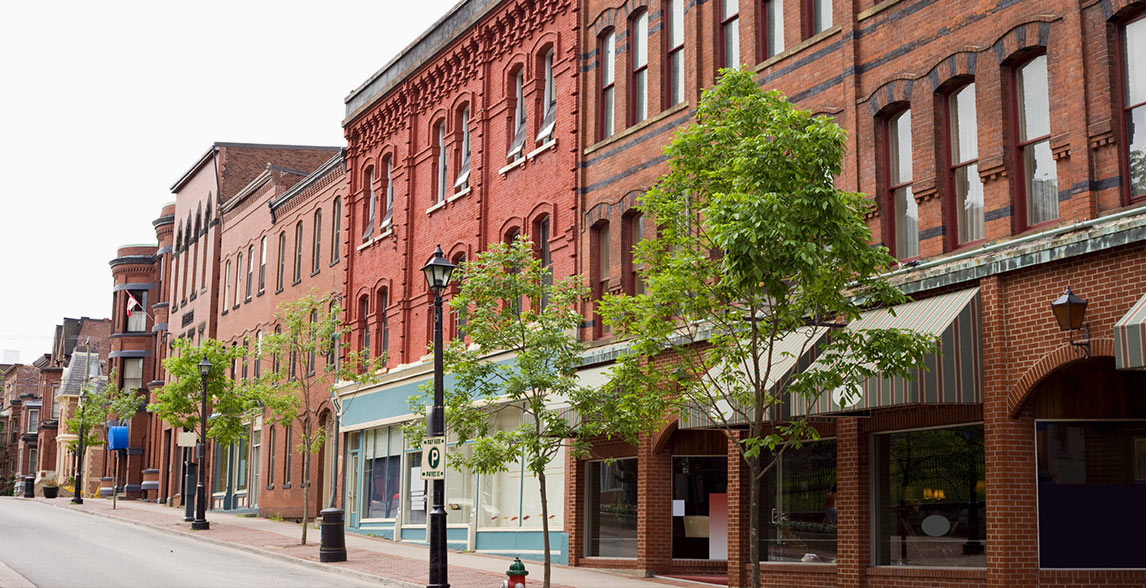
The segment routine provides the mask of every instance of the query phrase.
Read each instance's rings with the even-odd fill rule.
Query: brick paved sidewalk
[[[346,537],[348,561],[336,563],[319,563],[320,530],[312,527],[305,546],[299,544],[301,529],[298,524],[210,511],[206,517],[212,527],[205,531],[191,531],[189,523],[183,521],[183,510],[134,501],[119,501],[117,510],[113,510],[111,500],[86,498],[83,505],[73,505],[65,499],[38,500],[59,507],[120,520],[254,552],[312,567],[318,567],[399,588],[424,587],[428,581],[428,549],[423,546],[395,542],[348,532]],[[449,551],[449,580],[452,588],[498,588],[506,578],[504,574],[511,560],[505,558]],[[665,579],[634,578],[597,570],[554,565],[552,571],[552,588],[651,588],[669,586],[697,586]],[[538,562],[527,562],[529,586],[541,586],[542,565]]]

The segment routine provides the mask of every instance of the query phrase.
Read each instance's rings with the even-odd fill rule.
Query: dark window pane
[[[728,500],[727,489],[727,457],[673,457],[673,528],[672,557],[678,559],[727,559]]]
[[[803,445],[800,449],[788,448],[761,484],[761,560],[766,561],[794,561],[812,563],[836,563],[838,510],[837,512],[836,459],[837,449],[835,440],[827,440]]]
[[[636,558],[637,551],[637,458],[617,460],[613,462],[589,462],[586,468],[586,502],[587,556]]]

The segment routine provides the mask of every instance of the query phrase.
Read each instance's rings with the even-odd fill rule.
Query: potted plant
[[[58,495],[59,487],[56,481],[52,480],[47,480],[49,481],[45,481],[42,487],[44,497],[50,499],[55,499]]]

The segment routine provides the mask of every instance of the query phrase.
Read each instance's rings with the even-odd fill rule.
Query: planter
[[[48,499],[53,499],[57,498],[59,491],[59,486],[43,486],[42,490],[44,497]]]
[[[113,496],[114,486],[114,477],[101,477],[100,480],[99,496],[105,498]]]
[[[142,482],[140,486],[140,490],[145,491],[156,491],[159,489],[160,477],[160,469],[144,469],[142,472]]]

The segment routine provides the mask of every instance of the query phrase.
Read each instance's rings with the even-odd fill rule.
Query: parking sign
[[[445,463],[445,456],[444,456],[446,445],[444,437],[428,437],[423,439],[422,444],[422,453],[421,478],[425,480],[431,480],[444,479]]]

